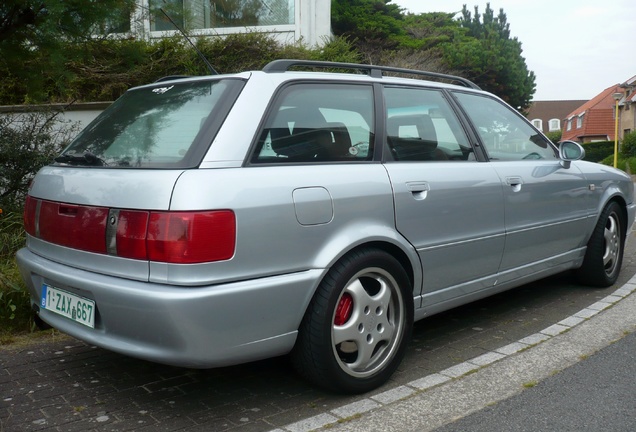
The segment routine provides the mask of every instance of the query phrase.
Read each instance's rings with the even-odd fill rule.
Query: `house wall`
[[[189,20],[187,24],[188,34],[195,37],[216,36],[226,36],[232,34],[256,31],[269,34],[277,41],[285,44],[294,43],[300,41],[309,46],[317,46],[323,44],[331,35],[331,0],[262,0],[269,10],[277,4],[287,3],[288,16],[274,24],[269,20],[264,24],[251,26],[223,27],[205,28],[212,25],[209,16],[209,3],[204,9],[202,0],[185,0],[184,4],[188,10]],[[124,37],[130,36],[152,40],[171,36],[178,32],[171,24],[164,22],[161,26],[157,26],[158,20],[153,27],[148,10],[152,3],[161,0],[136,0],[137,7],[130,20],[130,32],[126,34],[119,34]],[[184,25],[183,20],[177,24]]]
[[[69,107],[67,106],[55,104],[49,105],[29,105],[7,106],[0,106],[0,116],[21,116],[19,114],[42,111],[61,111],[58,116],[55,124],[59,129],[63,126],[76,126],[80,132],[83,129],[111,104],[111,102],[98,102],[96,103],[76,103]]]
[[[636,131],[636,107],[632,104],[621,107],[620,119],[619,130],[619,137],[622,141],[626,132],[627,131],[631,132]],[[629,105],[629,109],[625,108]]]

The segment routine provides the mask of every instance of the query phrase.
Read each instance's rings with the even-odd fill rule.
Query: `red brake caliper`
[[[334,321],[334,325],[339,326],[344,325],[348,321],[352,314],[353,308],[353,297],[348,293],[344,293],[341,298],[337,306]]]

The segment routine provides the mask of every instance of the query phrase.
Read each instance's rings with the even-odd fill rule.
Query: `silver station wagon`
[[[619,274],[626,235],[634,220],[633,182],[623,171],[583,161],[584,147],[571,141],[555,146],[515,110],[467,80],[447,75],[375,66],[288,60],[278,60],[257,71],[228,75],[169,79],[130,90],[80,133],[64,152],[38,173],[29,192],[24,215],[28,243],[16,255],[35,310],[43,322],[84,341],[120,353],[157,362],[193,368],[219,367],[289,354],[301,376],[332,391],[356,393],[370,390],[387,381],[402,359],[415,320],[572,268],[582,284],[612,286]],[[324,72],[325,67],[357,73]],[[407,73],[418,79],[387,76]]]

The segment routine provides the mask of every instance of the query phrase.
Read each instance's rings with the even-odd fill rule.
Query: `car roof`
[[[143,88],[176,81],[183,82],[213,79],[225,79],[229,78],[248,79],[255,74],[266,74],[276,81],[282,82],[291,80],[312,78],[313,79],[333,81],[373,81],[402,84],[425,83],[430,86],[443,88],[468,89],[480,91],[479,87],[471,81],[465,78],[453,75],[434,72],[384,66],[349,63],[305,60],[282,59],[270,62],[260,71],[255,70],[240,73],[200,76],[170,76],[161,78],[153,83],[134,88]],[[358,73],[346,73],[342,70],[354,71]],[[385,75],[388,73],[401,75],[399,76]],[[408,78],[403,75],[409,75],[416,78]],[[336,69],[336,72],[323,69]],[[306,70],[296,70],[302,67]]]

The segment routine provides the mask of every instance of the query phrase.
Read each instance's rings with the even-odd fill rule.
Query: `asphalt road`
[[[515,396],[463,418],[444,427],[434,430],[438,432],[458,432],[462,431],[481,432],[504,431],[510,432],[541,431],[578,432],[591,431],[633,432],[636,428],[636,392],[634,387],[636,382],[636,333],[632,333],[617,342],[610,345],[593,355]]]
[[[232,431],[309,430],[289,426],[365,400],[367,396],[344,397],[323,392],[310,386],[295,375],[284,357],[240,366],[209,370],[191,370],[164,366],[126,357],[93,347],[66,336],[49,336],[24,344],[0,347],[0,432],[43,430],[70,431],[181,430]],[[401,386],[513,343],[537,332],[595,303],[626,282],[636,273],[636,240],[627,244],[621,278],[613,289],[592,289],[576,284],[569,273],[537,282],[418,322],[404,362],[390,382],[376,392],[388,392]]]

